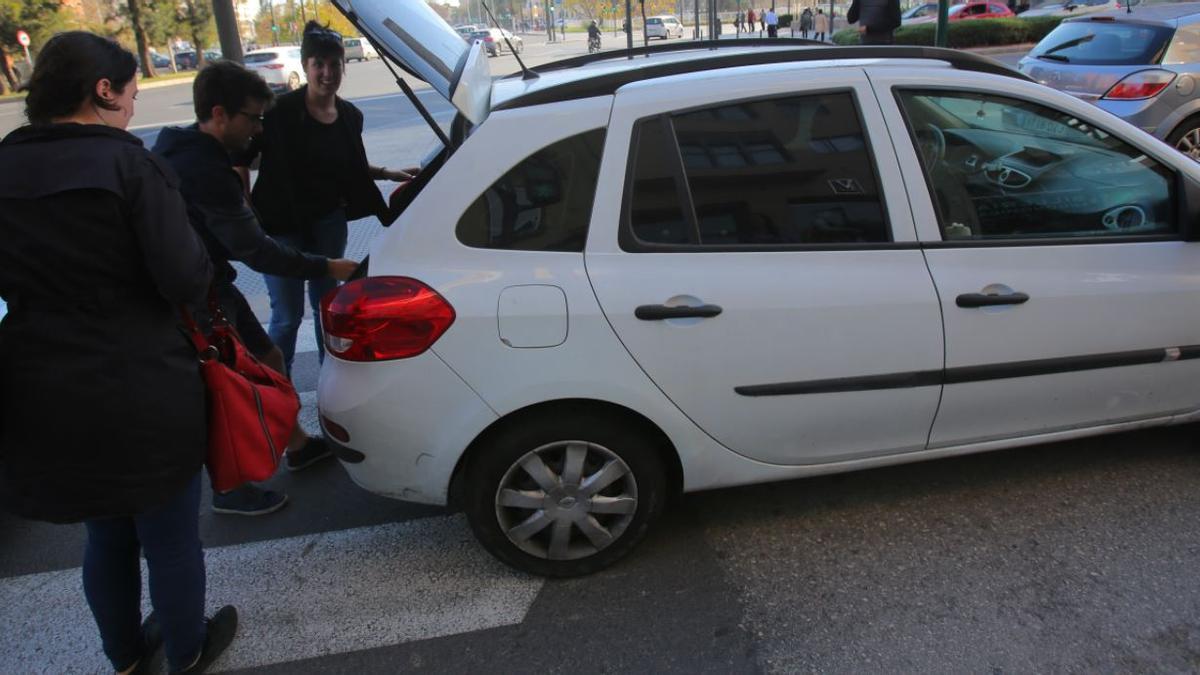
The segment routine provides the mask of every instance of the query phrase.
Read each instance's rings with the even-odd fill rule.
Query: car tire
[[[293,72],[289,74],[287,82],[287,87],[288,91],[295,91],[301,87],[299,73]]]
[[[618,415],[559,410],[553,417],[506,427],[473,454],[465,468],[462,505],[476,538],[495,558],[520,571],[551,577],[570,577],[594,573],[608,567],[629,553],[640,541],[661,512],[667,495],[666,474],[656,444]]]
[[[1196,161],[1200,161],[1200,115],[1195,115],[1186,119],[1177,126],[1166,139],[1167,143],[1181,152]]]

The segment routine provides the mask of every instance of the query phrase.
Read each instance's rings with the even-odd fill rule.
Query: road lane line
[[[237,639],[212,670],[246,668],[380,647],[522,623],[544,580],[517,574],[493,559],[475,542],[462,515],[451,515],[206,550],[209,611],[228,602],[237,605],[241,620]],[[83,596],[79,568],[3,579],[0,587],[0,673],[102,673],[106,666],[96,630]]]

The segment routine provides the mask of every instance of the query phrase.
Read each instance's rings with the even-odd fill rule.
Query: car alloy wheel
[[[555,577],[566,577],[594,573],[614,563],[634,548],[661,513],[668,487],[660,451],[650,434],[623,415],[565,406],[544,417],[524,420],[502,428],[475,448],[465,464],[457,493],[476,538],[495,557],[520,571]]]
[[[629,526],[637,509],[637,482],[631,470],[621,458],[603,446],[581,441],[565,441],[545,445],[528,453],[512,465],[501,480],[495,495],[496,517],[510,542],[529,555],[546,560],[572,560],[591,556],[605,549],[620,537]]]
[[[1174,144],[1179,151],[1196,161],[1200,161],[1200,126],[1194,126],[1184,132]]]

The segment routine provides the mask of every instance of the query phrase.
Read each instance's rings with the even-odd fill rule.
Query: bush
[[[778,16],[778,27],[781,29],[790,27],[794,19],[793,14],[783,14]]]
[[[1040,16],[1026,19],[1020,17],[953,22],[949,24],[948,47],[961,48],[1037,43],[1062,22],[1063,17]],[[895,45],[934,46],[936,34],[936,22],[899,27],[895,33]],[[833,35],[833,43],[841,45],[856,45],[860,43],[857,27],[851,27],[839,31]]]

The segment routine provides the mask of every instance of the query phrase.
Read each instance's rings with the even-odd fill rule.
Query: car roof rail
[[[753,65],[830,60],[871,59],[924,59],[944,62],[959,70],[985,73],[1032,81],[1028,76],[986,56],[953,49],[917,46],[835,46],[811,40],[783,38],[755,38],[738,40],[709,40],[611,51],[579,56],[538,66],[535,70],[542,74],[581,66],[596,62],[663,53],[693,50],[719,51],[726,49],[763,46],[774,48],[751,51],[743,51],[705,58],[659,63],[648,63],[641,67],[621,70],[550,86],[513,98],[495,107],[496,111],[558,101],[612,94],[623,85],[639,81],[708,70]],[[520,72],[502,78],[520,77]]]

